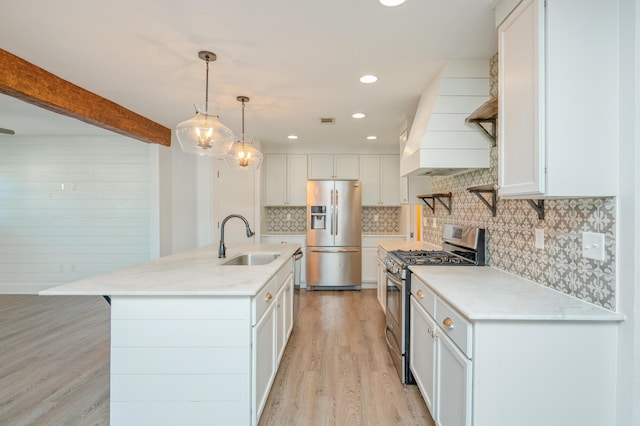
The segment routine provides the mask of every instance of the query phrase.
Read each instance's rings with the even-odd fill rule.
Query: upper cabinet
[[[399,155],[360,155],[359,167],[360,171],[360,179],[362,186],[362,206],[396,206],[400,205],[400,197],[399,190],[400,186]]]
[[[496,4],[499,40],[499,112],[498,116],[499,196],[509,198],[586,197],[615,196],[617,192],[618,114],[617,59],[617,3],[605,1],[588,2],[560,0],[523,0],[513,9],[514,0],[500,0]]]
[[[357,154],[310,154],[308,157],[308,179],[351,179],[356,180],[360,178],[359,171],[359,159]]]
[[[265,205],[270,206],[306,206],[307,157],[305,154],[267,154],[265,157]]]

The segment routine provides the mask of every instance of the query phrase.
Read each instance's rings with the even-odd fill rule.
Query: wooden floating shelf
[[[492,216],[495,217],[497,213],[497,185],[485,185],[483,186],[479,186],[467,188],[468,191],[474,194],[489,208],[492,213]],[[489,194],[490,199],[485,198],[485,194]]]
[[[431,212],[435,213],[435,202],[436,200],[446,208],[451,216],[452,198],[452,193],[450,192],[448,193],[437,193],[429,194],[419,195],[416,197],[420,199],[433,211]],[[447,203],[444,202],[443,199],[447,199]],[[432,201],[430,202],[426,200]]]
[[[498,98],[497,95],[484,103],[466,118],[467,123],[475,124],[492,142],[492,146],[496,147],[497,133]]]

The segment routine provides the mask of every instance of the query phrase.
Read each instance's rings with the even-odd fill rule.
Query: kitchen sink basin
[[[278,253],[248,253],[244,254],[238,255],[222,262],[221,265],[240,265],[251,266],[269,264],[281,255]]]

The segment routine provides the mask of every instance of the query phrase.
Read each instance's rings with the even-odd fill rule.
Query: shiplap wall
[[[0,138],[0,293],[33,293],[41,289],[146,261],[150,259],[149,145],[122,137],[28,137],[12,136]]]

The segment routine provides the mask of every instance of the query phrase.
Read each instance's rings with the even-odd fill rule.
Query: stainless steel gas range
[[[409,367],[410,317],[411,271],[407,268],[414,266],[447,265],[472,266],[485,266],[485,230],[481,228],[460,226],[447,224],[443,229],[443,249],[438,251],[412,250],[400,250],[388,252],[385,261],[387,272],[387,297],[385,338],[394,363],[403,383],[415,383]]]

